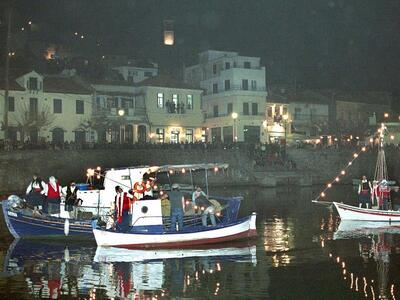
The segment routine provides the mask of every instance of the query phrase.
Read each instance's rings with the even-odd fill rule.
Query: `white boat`
[[[222,222],[216,226],[206,227],[199,225],[190,226],[185,228],[181,231],[171,231],[163,230],[156,232],[131,232],[125,233],[102,229],[92,229],[98,246],[104,246],[128,248],[178,248],[189,247],[198,245],[213,244],[246,239],[251,238],[257,235],[256,228],[256,215],[254,212],[251,216],[241,219],[227,222],[227,223]],[[146,226],[140,226],[142,229],[146,227],[150,228],[156,224],[149,224]],[[161,219],[154,219],[161,222]],[[136,226],[132,226],[133,231]],[[161,223],[157,225],[163,225]]]
[[[334,205],[340,216],[341,220],[365,221],[386,222],[400,222],[400,211],[384,210],[373,209],[361,208],[337,202],[333,202]]]

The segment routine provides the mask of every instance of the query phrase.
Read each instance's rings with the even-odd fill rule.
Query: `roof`
[[[46,76],[45,78],[44,76],[43,89],[44,92],[55,93],[81,94],[91,94],[92,92],[90,89],[75,81],[73,78],[69,77],[60,77]]]
[[[162,75],[158,75],[160,76],[151,77],[145,80],[138,83],[137,85],[140,86],[145,86],[164,87],[181,89],[202,90],[201,88],[192,86],[188,84],[181,81],[177,80],[170,76]]]
[[[104,85],[121,86],[136,86],[137,84],[130,82],[122,80],[106,80],[100,79],[102,80],[97,80],[90,83],[93,85]]]
[[[10,79],[12,80],[9,80],[9,90],[14,91],[25,91],[25,89],[18,84],[14,79]],[[5,90],[5,83],[4,79],[0,81],[0,88],[1,90]]]

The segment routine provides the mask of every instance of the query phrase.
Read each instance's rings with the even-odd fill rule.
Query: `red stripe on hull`
[[[337,206],[341,209],[350,211],[362,214],[373,215],[375,215],[387,217],[395,217],[400,218],[400,212],[399,214],[395,214],[382,212],[382,213],[375,212],[371,212],[355,209],[357,208],[352,209],[354,208],[343,207],[340,205]]]
[[[238,234],[217,238],[213,238],[197,240],[181,242],[172,242],[152,244],[138,244],[116,245],[111,246],[113,247],[133,249],[140,249],[147,248],[145,249],[154,248],[190,248],[197,245],[215,244],[225,242],[236,240],[240,240],[253,238],[257,236],[257,232],[256,229],[252,229]]]

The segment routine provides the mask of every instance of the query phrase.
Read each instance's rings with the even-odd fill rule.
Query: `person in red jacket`
[[[126,193],[128,192],[123,192],[122,188],[120,186],[116,186],[115,188],[117,195],[116,193],[115,200],[115,208],[117,224],[117,229],[118,229],[124,232],[127,231],[130,225],[130,219],[131,221],[130,215],[131,203],[133,199],[133,195]]]
[[[46,186],[46,190],[45,194],[47,198],[44,200],[43,205],[43,212],[47,214],[58,214],[60,213],[61,193],[61,188],[58,182],[54,176],[50,176],[52,177],[49,177],[49,181]]]
[[[377,191],[379,198],[379,209],[382,210],[387,210],[389,209],[390,193],[390,186],[389,188],[388,183],[384,178],[380,183]]]

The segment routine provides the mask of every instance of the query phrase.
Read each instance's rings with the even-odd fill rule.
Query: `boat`
[[[15,205],[15,200],[10,199],[2,201],[2,211],[6,225],[10,233],[15,239],[22,238],[34,238],[75,237],[82,238],[93,237],[92,234],[91,219],[87,220],[82,220],[70,218],[61,214],[60,216],[44,215],[35,215],[31,209]],[[61,206],[61,211],[63,211],[63,206]]]
[[[242,197],[221,197],[209,196],[216,205],[220,207],[220,211],[216,215],[218,221],[216,226],[207,227],[202,225],[201,219],[202,209],[197,209],[186,215],[183,229],[179,231],[172,231],[170,227],[170,218],[162,214],[162,200],[159,198],[134,201],[132,208],[132,218],[129,229],[122,232],[112,228],[99,227],[96,221],[93,222],[93,232],[98,246],[120,247],[127,248],[179,248],[197,245],[211,244],[251,238],[257,235],[256,230],[256,213],[253,212],[251,215],[243,218],[237,218]],[[211,169],[215,171],[228,166],[224,164],[195,164],[193,165],[172,165],[147,167],[147,173],[158,177],[160,173],[165,173],[169,176],[172,172],[191,173],[196,170],[205,170],[205,182],[207,195],[209,194],[207,169]],[[187,201],[187,205],[191,206],[195,205],[191,201]]]
[[[365,208],[361,208],[354,206],[336,202],[333,202],[333,206],[334,205],[342,221],[344,220],[361,221],[366,221],[385,222],[389,223],[394,222],[400,222],[400,211],[387,210],[369,209]]]
[[[334,233],[333,238],[334,240],[343,239],[359,238],[372,235],[376,235],[384,233],[395,234],[400,234],[400,223],[395,223],[391,224],[387,222],[353,221],[349,220],[341,221],[337,229]]]

